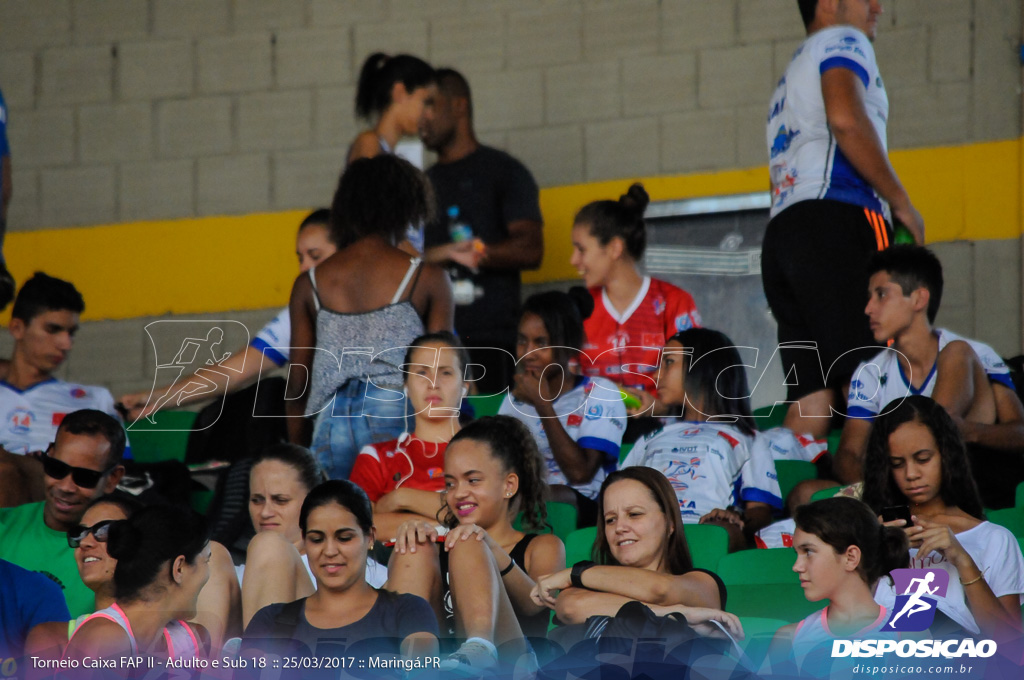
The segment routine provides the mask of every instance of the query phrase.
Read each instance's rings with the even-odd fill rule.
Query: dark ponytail
[[[604,200],[591,202],[583,207],[576,215],[574,224],[589,224],[591,234],[603,245],[607,245],[612,239],[617,237],[622,239],[626,250],[632,259],[637,261],[641,259],[646,248],[646,225],[643,218],[644,213],[650,201],[649,196],[641,183],[634,183],[618,201]]]
[[[160,573],[179,556],[183,556],[188,563],[193,563],[209,541],[206,520],[189,508],[166,505],[157,505],[143,508],[135,512],[129,519],[116,522],[111,525],[107,546],[108,554],[118,561],[114,572],[115,598],[122,602],[131,602],[139,599],[143,590],[155,583]]]
[[[902,529],[882,526],[873,511],[861,501],[845,496],[839,496],[817,501],[797,508],[794,519],[797,528],[818,538],[840,554],[845,552],[849,546],[855,545],[861,550],[861,559],[858,571],[869,586],[894,569],[905,568],[909,565],[909,544],[905,533]]]
[[[527,529],[542,529],[547,521],[546,501],[548,492],[545,463],[528,428],[518,419],[508,416],[499,415],[481,418],[468,424],[449,441],[448,450],[460,440],[467,439],[487,445],[492,456],[500,462],[505,472],[515,472],[519,478],[518,490],[512,497],[512,501],[519,497],[519,507],[523,514],[523,527]],[[457,526],[459,522],[446,503],[439,512],[439,520],[451,529]]]
[[[433,68],[420,58],[405,54],[391,56],[378,52],[370,55],[364,62],[358,80],[355,104],[355,112],[360,118],[369,119],[373,116],[382,114],[392,102],[392,89],[395,83],[401,82],[408,92],[426,86],[435,81],[435,74]]]

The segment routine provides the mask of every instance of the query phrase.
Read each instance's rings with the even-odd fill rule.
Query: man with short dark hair
[[[863,356],[851,351],[875,344],[863,317],[864,266],[871,254],[892,243],[892,222],[902,223],[920,244],[924,238],[924,224],[888,159],[886,143],[888,99],[872,48],[881,7],[878,0],[798,0],[808,37],[795,53],[772,98],[766,123],[772,193],[771,217],[762,247],[762,276],[766,296],[778,325],[778,338],[790,405],[784,424],[792,430],[822,438],[829,430],[832,409],[841,410],[839,396],[852,372]]]
[[[455,329],[469,349],[472,363],[483,365],[487,372],[475,383],[480,393],[495,393],[507,388],[511,381],[520,298],[520,271],[539,268],[543,255],[543,239],[538,186],[525,166],[509,154],[480,144],[474,134],[471,92],[467,80],[454,69],[437,70],[438,93],[426,101],[419,133],[426,147],[438,153],[438,162],[427,171],[435,191],[438,209],[436,222],[426,226],[426,260],[452,265],[456,296]]]
[[[856,369],[849,390],[846,421],[835,460],[835,472],[843,483],[859,482],[873,420],[892,401],[916,394],[932,397],[947,410],[960,427],[968,447],[974,472],[986,507],[1013,506],[1015,485],[1024,478],[1024,407],[1018,397],[1007,366],[990,346],[934,326],[943,290],[942,265],[932,252],[920,246],[896,245],[873,256],[869,263],[868,303],[865,310],[875,341],[892,344]]]
[[[86,409],[66,414],[58,428],[55,440],[42,459],[43,464],[45,493],[43,501],[0,510],[0,557],[26,569],[46,575],[61,587],[72,617],[92,611],[95,596],[84,584],[79,575],[73,552],[67,541],[67,532],[77,527],[90,501],[104,494],[113,492],[124,474],[122,461],[126,440],[123,428],[117,419],[101,411]]]
[[[58,426],[66,413],[87,408],[97,409],[116,417],[113,396],[103,387],[69,383],[58,379],[53,375],[67,358],[73,346],[84,304],[83,298],[71,283],[38,272],[24,283],[15,300],[8,328],[15,341],[12,357],[0,385],[0,508],[41,498],[41,476],[34,461],[24,459],[23,454],[43,452],[53,442]]]

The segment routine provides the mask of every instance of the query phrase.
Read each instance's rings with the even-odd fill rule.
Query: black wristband
[[[584,561],[576,564],[572,567],[570,580],[573,587],[581,588],[585,588],[581,580],[583,572],[592,567],[596,566],[595,562],[591,561]]]
[[[499,576],[502,577],[506,576],[516,566],[515,559],[510,559],[510,562],[508,566],[499,572]]]

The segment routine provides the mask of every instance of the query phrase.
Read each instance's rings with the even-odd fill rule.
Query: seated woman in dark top
[[[736,637],[743,637],[738,617],[722,611],[726,603],[726,586],[716,574],[692,566],[675,494],[669,482],[659,471],[644,467],[630,467],[610,473],[602,485],[598,498],[598,517],[603,526],[598,532],[594,551],[598,562],[585,562],[540,578],[531,594],[534,601],[552,608],[563,623],[582,623],[594,615],[614,616],[626,602],[639,601],[649,606],[656,615],[667,615],[678,611],[698,633],[712,633],[715,620]]]
[[[244,632],[243,649],[271,651],[290,649],[288,656],[294,655],[294,648],[276,646],[272,641],[293,640],[305,646],[300,656],[337,659],[340,664],[327,669],[335,675],[347,658],[410,659],[436,654],[438,627],[430,605],[420,597],[374,589],[365,581],[367,554],[374,541],[371,503],[360,487],[346,480],[332,480],[315,487],[302,503],[299,520],[309,564],[317,583],[316,593],[288,604],[273,604],[257,611]],[[308,669],[296,669],[306,677]]]

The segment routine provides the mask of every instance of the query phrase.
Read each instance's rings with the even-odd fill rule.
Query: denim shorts
[[[413,424],[409,406],[400,386],[379,386],[365,380],[349,380],[339,388],[330,404],[317,415],[311,448],[321,467],[330,479],[348,479],[355,461],[361,449],[369,444],[397,439],[404,431],[411,431]]]

